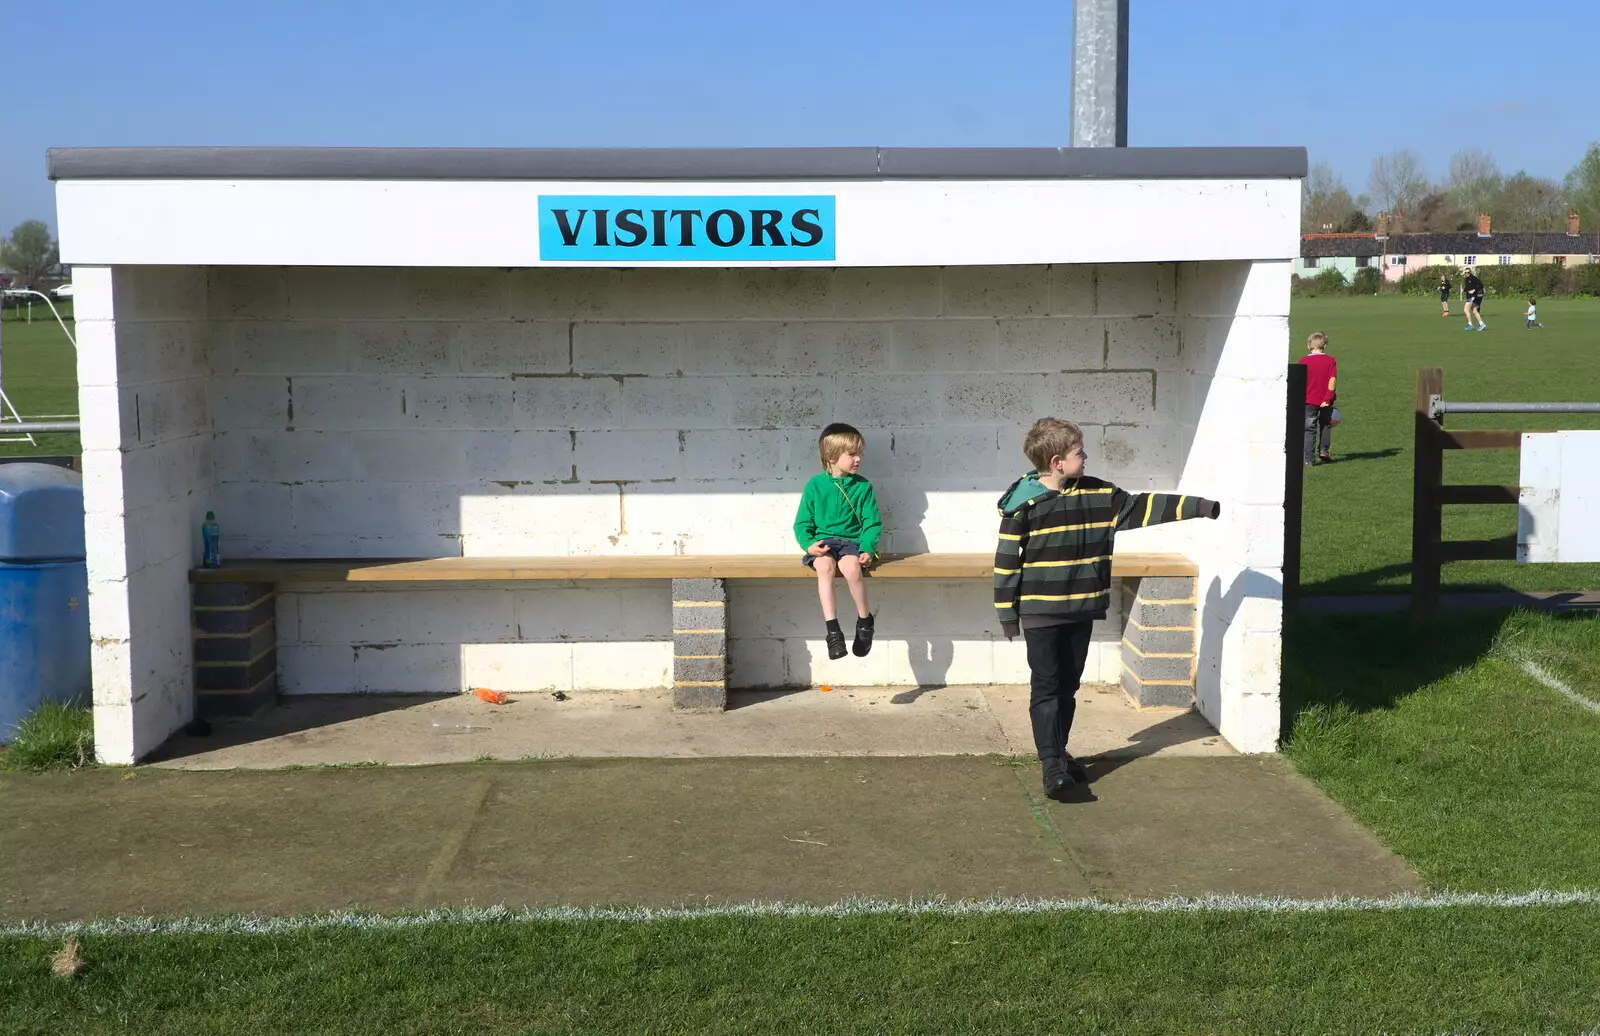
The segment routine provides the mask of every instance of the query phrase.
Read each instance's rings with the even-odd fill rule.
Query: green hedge
[[[1343,274],[1336,268],[1330,267],[1322,270],[1314,277],[1295,276],[1292,280],[1291,293],[1311,297],[1337,295],[1373,295],[1383,289],[1383,279],[1378,268],[1374,267],[1357,268],[1353,282],[1347,282]]]
[[[1321,270],[1315,277],[1296,276],[1292,278],[1291,290],[1293,294],[1302,294],[1314,297],[1320,295],[1341,295],[1349,293],[1350,286],[1340,271],[1332,266]]]
[[[1488,296],[1545,298],[1555,296],[1600,297],[1600,263],[1563,267],[1552,264],[1482,265],[1476,268]],[[1410,271],[1398,281],[1398,291],[1406,295],[1427,296],[1436,294],[1441,273],[1451,279],[1453,297],[1459,298],[1464,277],[1461,269],[1453,266],[1429,266]]]

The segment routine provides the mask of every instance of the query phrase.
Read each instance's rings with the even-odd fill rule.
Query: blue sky
[[[513,146],[1058,145],[1068,138],[1072,0],[762,3],[703,0],[667,4],[630,1],[418,3],[413,0],[282,0],[274,4],[82,1],[26,9],[38,31],[8,34],[2,50],[10,101],[0,118],[0,234],[25,218],[54,219],[53,190],[44,175],[44,150],[53,145],[270,145]],[[1438,177],[1459,147],[1482,146],[1505,168],[1560,178],[1599,134],[1591,44],[1600,32],[1600,3],[1560,0],[1530,6],[1527,23],[1475,14],[1470,4],[1288,3],[1273,0],[1131,0],[1130,143],[1136,145],[1304,145],[1362,191],[1373,156],[1402,146],[1418,150]],[[1465,38],[1469,21],[1483,32],[1474,46]],[[3,0],[0,10],[22,11],[21,0]]]

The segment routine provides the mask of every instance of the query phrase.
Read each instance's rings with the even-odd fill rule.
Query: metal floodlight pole
[[[1127,147],[1128,43],[1129,0],[1075,0],[1072,85],[1071,142],[1072,147]]]

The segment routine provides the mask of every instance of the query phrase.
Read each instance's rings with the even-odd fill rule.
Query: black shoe
[[[835,660],[845,657],[848,653],[842,630],[829,629],[826,634],[826,642],[830,659]]]
[[[1059,801],[1070,791],[1077,782],[1067,769],[1061,756],[1042,761],[1043,788],[1046,796]]]
[[[1069,754],[1064,756],[1064,765],[1066,773],[1078,784],[1089,784],[1089,777],[1085,766]]]
[[[864,618],[858,618],[852,648],[854,655],[858,657],[864,657],[870,652],[875,628],[875,617],[870,615]]]

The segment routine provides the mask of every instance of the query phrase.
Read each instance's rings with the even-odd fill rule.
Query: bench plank
[[[715,556],[466,557],[393,559],[294,559],[226,562],[221,568],[191,570],[191,582],[261,583],[348,582],[470,582],[556,580],[577,581],[707,578],[740,579],[811,578],[812,573],[800,564],[797,554],[773,555]],[[989,579],[992,575],[993,555],[973,553],[924,553],[904,555],[885,555],[872,574],[874,579]],[[1119,577],[1197,576],[1198,565],[1180,554],[1120,553],[1113,555],[1112,574]]]

